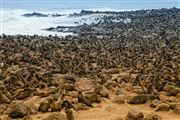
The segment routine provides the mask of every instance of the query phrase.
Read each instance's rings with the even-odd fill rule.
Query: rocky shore
[[[35,35],[31,36],[15,35],[17,36],[0,35],[0,120],[179,120],[180,118],[180,26],[180,9],[175,8],[170,9],[148,10],[144,10],[125,12],[112,13],[102,18],[98,24],[82,25],[70,29],[79,35],[74,36],[67,36],[63,38],[56,36],[43,37]],[[48,30],[65,29],[63,26]],[[94,14],[91,11],[86,14]]]

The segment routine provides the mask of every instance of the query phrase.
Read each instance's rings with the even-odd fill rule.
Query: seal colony
[[[162,115],[157,114],[162,111],[166,114],[172,113],[171,119],[178,119],[180,112],[180,22],[180,9],[176,8],[169,9],[148,10],[114,13],[116,15],[131,19],[131,22],[113,22],[111,17],[104,17],[102,22],[97,24],[83,25],[78,30],[80,35],[74,36],[67,36],[63,38],[55,36],[44,37],[35,35],[33,36],[26,36],[18,35],[14,36],[2,35],[0,37],[0,118],[2,120],[36,120],[32,115],[43,115],[36,119],[49,120],[80,120],[81,111],[89,111],[103,108],[101,104],[107,102],[108,106],[104,109],[108,114],[116,114],[116,116],[110,120],[159,120],[166,118]],[[124,111],[122,115],[115,113],[116,109],[113,105],[117,104],[117,110],[132,106],[128,111]],[[133,106],[141,106],[145,104],[147,109],[151,109],[152,113],[144,114],[144,109],[138,109]],[[106,118],[95,118],[101,120],[105,120],[110,119]],[[43,116],[48,112],[49,116]],[[82,119],[89,120],[88,117]],[[123,108],[118,108],[119,105]]]

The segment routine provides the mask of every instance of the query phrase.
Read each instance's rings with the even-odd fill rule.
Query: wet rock
[[[13,105],[11,110],[9,114],[9,117],[16,118],[22,118],[28,115],[28,111],[25,105],[24,105],[20,103],[17,103]]]
[[[158,115],[154,113],[153,113],[146,115],[147,116],[143,119],[146,120],[162,120],[162,118]]]
[[[141,110],[135,109],[131,109],[128,113],[126,117],[126,120],[143,120],[144,119],[144,115],[143,112],[139,111]]]
[[[66,120],[66,118],[64,114],[60,113],[53,113],[51,114],[42,120]]]
[[[25,17],[47,17],[49,16],[41,13],[33,12],[34,13],[29,13],[22,15]]]
[[[162,103],[158,105],[155,109],[155,111],[169,111],[170,107],[169,105],[165,103]]]

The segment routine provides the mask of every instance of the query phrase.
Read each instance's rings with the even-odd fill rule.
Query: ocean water
[[[63,36],[69,34],[73,34],[71,33],[64,33],[50,32],[43,30],[43,29],[51,27],[62,26],[75,26],[74,22],[81,22],[83,25],[82,18],[82,17],[69,18],[68,16],[64,16],[55,18],[51,17],[42,18],[38,17],[35,17],[29,18],[21,16],[26,13],[38,12],[46,14],[58,13],[61,14],[71,14],[75,12],[77,13],[81,11],[82,9],[89,10],[110,11],[120,11],[145,9],[149,9],[170,8],[175,7],[180,8],[180,0],[1,0],[0,5],[1,6],[0,13],[1,18],[0,21],[0,27],[1,25],[0,34],[4,33],[12,35],[20,34],[31,35],[35,34],[42,35],[55,35],[55,34]],[[94,21],[95,16],[83,16],[88,20],[83,22],[85,23],[89,23],[89,24]]]
[[[162,8],[179,7],[180,5],[180,1],[178,0],[1,0],[2,2],[2,8],[19,9],[38,10],[45,10],[49,11],[50,10],[69,9],[101,9],[105,8],[112,9],[117,9],[121,10],[121,9],[125,10],[134,9],[143,9]]]

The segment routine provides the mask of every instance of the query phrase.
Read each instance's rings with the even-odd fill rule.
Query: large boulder
[[[144,115],[143,112],[139,111],[141,110],[135,109],[131,109],[128,113],[126,117],[126,120],[143,120],[144,119]]]
[[[11,117],[15,119],[18,118],[22,118],[28,115],[28,111],[26,107],[26,106],[21,103],[15,103],[12,107],[12,108],[9,114],[9,117]]]

